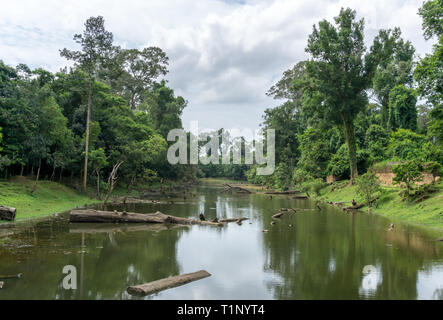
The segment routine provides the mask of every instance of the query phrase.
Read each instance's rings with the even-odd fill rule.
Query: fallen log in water
[[[363,207],[366,204],[360,204],[358,205],[351,206],[345,207],[343,209],[344,211],[349,210],[357,210]]]
[[[3,220],[14,221],[16,216],[16,208],[8,207],[0,205],[0,220]]]
[[[237,192],[243,193],[252,194],[253,192],[247,189],[237,186],[232,186],[228,184],[224,184],[225,188],[225,189],[221,191],[224,192],[235,190]]]
[[[225,219],[221,219],[218,221],[224,223],[235,222],[241,222],[245,220],[247,220],[250,218],[227,218]]]
[[[0,275],[0,279],[9,279],[20,278],[22,277],[22,273],[18,273],[20,274],[10,275]]]
[[[280,195],[297,194],[301,193],[300,191],[292,190],[290,191],[283,191],[279,192],[277,191],[269,192],[265,192],[265,194]]]
[[[281,218],[281,216],[285,213],[281,212],[279,213],[277,213],[272,216],[272,218]]]
[[[309,199],[309,197],[307,196],[295,196],[291,198],[294,199],[298,199],[302,200]]]
[[[178,217],[167,215],[160,212],[149,214],[118,212],[103,211],[88,209],[75,209],[70,211],[70,222],[83,222],[116,223],[166,223],[187,225],[200,224],[204,225],[223,226],[223,223],[218,223]]]
[[[211,274],[204,270],[200,270],[200,271],[162,279],[151,282],[144,284],[135,286],[131,286],[127,288],[127,292],[132,295],[147,295],[161,291],[166,289],[173,288],[179,286],[198,280],[211,276]]]

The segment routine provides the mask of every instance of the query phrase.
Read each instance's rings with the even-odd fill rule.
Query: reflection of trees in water
[[[23,279],[10,280],[0,294],[0,298],[21,299],[79,299],[107,299],[128,297],[125,293],[127,286],[151,281],[170,276],[179,274],[179,267],[176,254],[177,242],[183,232],[187,232],[188,228],[177,228],[158,232],[146,231],[98,233],[94,234],[69,233],[69,224],[66,220],[63,224],[49,221],[26,230],[14,236],[16,240],[11,247],[0,247],[0,257],[1,262],[0,273],[15,274],[19,272],[23,272]],[[72,265],[77,268],[78,290],[63,290],[62,281],[65,276],[62,271],[65,265]],[[83,257],[83,287],[80,291],[81,281],[81,275],[82,255]],[[82,248],[82,235],[84,235],[84,248]],[[31,244],[35,247],[26,247]]]
[[[398,241],[396,237],[405,237],[401,230],[395,230],[402,235],[393,235],[380,228],[380,222],[376,222],[374,217],[360,214],[349,214],[335,213],[329,208],[328,214],[315,212],[299,214],[292,220],[293,228],[287,228],[288,221],[281,221],[268,233],[263,235],[266,260],[265,268],[273,271],[283,279],[283,284],[268,283],[268,287],[273,289],[275,299],[294,299],[298,298],[309,299],[356,299],[362,291],[363,269],[365,265],[377,265],[382,273],[379,277],[381,281],[373,293],[373,298],[384,299],[413,299],[417,297],[416,285],[418,272],[429,257],[435,257],[434,245],[416,236],[413,241],[416,243],[411,247],[410,242]],[[263,219],[265,225],[269,225],[271,218],[265,215]],[[386,245],[392,243],[392,248]],[[422,250],[417,250],[420,245]]]
[[[115,299],[127,297],[126,290],[127,286],[144,283],[179,274],[179,268],[176,249],[177,242],[181,235],[187,229],[172,229],[158,232],[148,232],[114,233],[95,235],[86,235],[86,254],[84,254],[84,267],[83,292],[79,291],[75,298],[92,299]],[[59,288],[58,292],[62,299],[67,298],[63,295],[70,293],[65,290]],[[78,276],[82,271],[78,269]],[[80,265],[77,258],[77,267]]]

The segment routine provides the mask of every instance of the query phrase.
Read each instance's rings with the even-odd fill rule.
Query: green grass
[[[68,187],[55,182],[47,181],[40,181],[35,191],[32,195],[31,192],[34,181],[23,177],[15,177],[8,181],[0,181],[0,205],[17,208],[16,220],[22,220],[41,217],[69,210],[75,207],[98,202],[98,200],[78,193],[74,190]]]
[[[380,196],[378,208],[371,208],[371,212],[385,216],[395,220],[404,220],[416,224],[434,228],[439,231],[443,231],[443,183],[440,181],[437,185],[438,191],[430,195],[430,198],[418,203],[412,201],[402,200],[399,194],[402,188],[398,187],[383,187],[383,194]],[[348,181],[341,181],[325,188],[321,192],[320,199],[325,200],[338,202],[355,200],[360,203],[365,201],[357,195],[355,186],[348,186]],[[366,206],[361,210],[367,210]],[[342,187],[337,188],[337,185]],[[331,190],[335,187],[335,190]]]

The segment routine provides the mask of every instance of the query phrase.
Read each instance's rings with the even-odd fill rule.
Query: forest
[[[63,48],[60,53],[71,65],[55,73],[40,68],[32,70],[24,64],[13,67],[0,62],[0,173],[6,179],[17,174],[34,177],[36,186],[40,178],[69,183],[84,191],[90,186],[96,189],[99,198],[104,191],[111,191],[117,181],[129,190],[134,186],[167,180],[194,181],[202,177],[226,177],[280,189],[306,185],[322,185],[328,175],[352,181],[372,168],[401,162],[405,178],[413,172],[431,171],[440,173],[443,162],[443,118],[442,95],[443,91],[442,22],[443,0],[432,0],[424,3],[417,14],[421,15],[424,39],[435,42],[432,53],[420,58],[416,54],[413,44],[403,38],[400,28],[380,30],[368,49],[365,44],[365,24],[352,9],[342,9],[333,22],[323,20],[313,27],[305,49],[310,59],[300,61],[283,73],[282,78],[265,94],[283,102],[278,107],[266,109],[261,129],[276,129],[276,171],[270,176],[256,175],[257,165],[212,164],[179,166],[169,164],[166,160],[168,130],[182,128],[181,115],[187,104],[186,98],[176,95],[163,78],[168,72],[169,56],[160,48],[124,49],[114,44],[112,32],[106,30],[104,17],[89,17],[82,33],[73,36],[79,51]],[[220,137],[229,132],[219,129]]]

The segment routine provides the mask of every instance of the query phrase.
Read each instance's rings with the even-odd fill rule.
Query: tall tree
[[[386,59],[383,59],[376,70],[373,81],[373,88],[376,97],[381,106],[382,124],[385,128],[388,122],[389,106],[389,95],[391,90],[397,85],[402,85],[411,86],[413,78],[413,61],[415,50],[411,43],[400,38],[401,32],[399,28],[395,28],[394,30],[382,30],[379,35],[380,42],[383,46],[386,55]]]
[[[111,51],[112,47],[113,39],[112,33],[105,30],[103,17],[99,16],[89,18],[86,22],[83,34],[74,34],[74,41],[81,45],[82,51],[73,51],[66,49],[66,48],[60,51],[61,56],[76,62],[80,68],[84,69],[88,76],[88,101],[86,127],[86,135],[83,184],[83,190],[86,191],[88,166],[89,132],[89,128],[91,113],[92,87],[92,83],[99,64],[105,60]]]
[[[364,44],[364,19],[356,21],[356,14],[354,10],[342,8],[340,14],[335,19],[335,25],[325,20],[321,21],[318,26],[314,26],[313,33],[309,36],[308,45],[306,50],[313,57],[307,63],[306,70],[311,79],[310,94],[314,97],[311,101],[317,103],[317,109],[325,115],[325,117],[344,128],[350,159],[351,181],[358,175],[357,166],[356,143],[354,129],[354,119],[364,108],[368,101],[366,91],[370,86],[376,67],[382,57],[383,49],[378,36],[375,40],[374,44],[368,53]]]
[[[426,98],[428,103],[432,108],[429,113],[430,119],[428,129],[428,134],[434,137],[439,145],[443,145],[443,0],[433,0],[425,2],[419,11],[419,15],[423,18],[423,26],[425,39],[429,39],[435,36],[438,40],[433,49],[433,53],[427,55],[420,61],[415,70],[414,77],[418,84],[418,92],[422,97]]]
[[[146,91],[153,88],[154,82],[159,76],[164,75],[168,72],[167,68],[169,59],[164,51],[157,47],[149,47],[142,50],[132,49],[117,49],[113,62],[107,72],[111,87],[118,93],[129,101],[131,109],[136,109],[138,104],[142,102]]]
[[[416,132],[417,126],[417,120],[416,95],[414,90],[407,88],[403,85],[398,85],[393,88],[390,93],[389,98],[389,128],[394,131],[399,128],[409,129]]]

